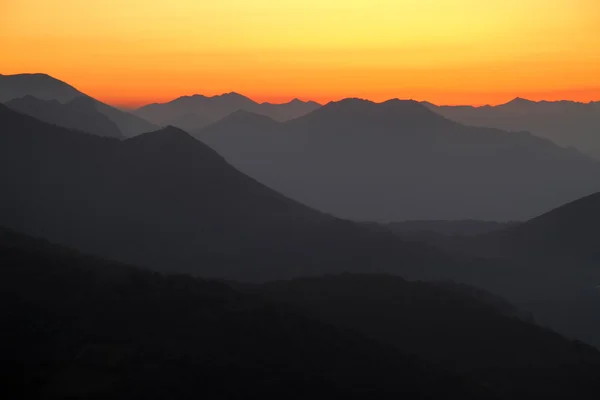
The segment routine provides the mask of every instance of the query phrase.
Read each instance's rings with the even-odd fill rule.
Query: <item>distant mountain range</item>
[[[508,132],[490,128],[469,127],[449,120],[431,111],[418,102],[395,100],[379,103],[356,99],[330,103],[303,117],[283,123],[242,111],[237,112],[222,120],[195,133],[196,137],[211,146],[237,168],[270,187],[302,203],[337,216],[357,220],[383,222],[422,219],[438,219],[525,220],[557,206],[600,190],[600,163],[572,149],[565,149],[549,141],[524,132]]]
[[[450,119],[469,125],[491,127],[514,131],[528,131],[537,136],[549,139],[562,146],[571,146],[588,155],[600,159],[600,102],[581,103],[570,101],[544,101],[536,102],[520,98],[516,98],[508,103],[496,106],[484,106],[480,107],[466,106],[437,106],[430,103],[423,103],[430,109]]]
[[[167,103],[157,104],[151,104],[134,111],[136,115],[160,125],[172,125],[190,131],[195,131],[221,119],[238,110],[248,111],[258,114],[267,116],[278,121],[287,121],[309,113],[319,108],[319,104],[311,101],[305,102],[295,99],[288,103],[280,104],[258,103],[242,95],[235,93],[228,93],[222,95],[207,97],[202,95],[184,96]]]
[[[105,104],[79,91],[70,85],[45,74],[22,74],[18,75],[0,75],[0,102],[11,102],[11,107],[29,115],[60,126],[82,130],[86,132],[102,136],[115,137],[131,137],[139,134],[157,129],[155,125],[143,119]],[[118,127],[119,133],[114,130],[114,126],[109,127],[107,121],[97,115],[97,113],[102,114]],[[56,101],[53,103],[35,102],[32,98],[41,100]],[[66,105],[62,108],[60,104]]]

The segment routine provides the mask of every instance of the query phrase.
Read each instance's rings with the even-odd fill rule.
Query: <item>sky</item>
[[[296,98],[325,102],[346,97],[359,97],[379,101],[391,98],[409,98],[441,104],[499,104],[518,96],[536,100],[567,99],[581,101],[600,100],[600,0],[163,0],[0,0],[0,74],[43,72],[65,81],[91,96],[112,104],[131,107],[197,93],[211,95],[235,91],[259,101],[283,102]]]

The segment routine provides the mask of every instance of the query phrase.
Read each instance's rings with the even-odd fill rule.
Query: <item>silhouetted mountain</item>
[[[77,90],[66,83],[44,74],[23,74],[7,76],[0,75],[0,102],[5,102],[9,100],[30,96],[44,100],[56,100],[61,103],[67,103],[76,100],[77,107],[70,109],[83,111],[85,115],[73,116],[71,118],[84,120],[89,117],[90,109],[94,109],[107,117],[116,124],[123,136],[130,137],[157,129],[155,125],[143,119],[105,104]],[[95,126],[99,129],[96,123],[90,121],[89,126]],[[38,115],[32,115],[46,121],[48,120]],[[90,128],[82,130],[89,132]],[[70,128],[76,128],[73,126],[66,126]]]
[[[265,187],[235,169],[213,150],[177,128],[172,127],[120,141],[79,134],[44,123],[0,107],[0,123],[4,128],[0,136],[0,183],[9,190],[0,199],[0,224],[96,255],[168,271],[192,272],[208,276],[256,280],[296,276],[309,273],[328,271],[400,270],[404,273],[423,274],[443,271],[455,261],[424,246],[403,243],[395,235],[385,232],[373,232],[356,224],[316,212]],[[245,117],[242,112],[233,117]]]
[[[270,395],[288,399],[319,398],[436,399],[448,396],[464,399],[487,399],[486,390],[401,352],[392,346],[376,342],[350,330],[323,323],[292,308],[233,290],[223,284],[182,276],[163,277],[157,274],[87,256],[0,228],[0,320],[3,326],[0,344],[3,393],[10,398],[163,399],[211,398],[216,399],[264,398]]]
[[[21,98],[29,95],[44,100],[56,100],[62,103],[70,101],[78,97],[86,95],[66,83],[45,74],[30,74],[4,75],[0,74],[0,102],[6,102],[10,100]]]
[[[119,138],[123,137],[117,125],[105,115],[101,113],[84,97],[79,97],[64,104],[62,104],[56,100],[41,100],[29,95],[22,98],[11,100],[5,105],[14,110],[31,116],[48,123],[101,136]]]
[[[320,107],[319,103],[311,102],[303,102],[297,99],[285,104],[257,103],[246,97],[236,93],[230,93],[217,96],[207,97],[202,95],[184,96],[167,103],[157,104],[151,104],[140,108],[134,113],[157,124],[166,125],[170,124],[191,131],[195,131],[209,124],[220,120],[233,112],[241,110],[267,116],[278,121],[285,121],[302,116]]]
[[[347,275],[300,279],[270,283],[254,290],[270,299],[287,302],[326,321],[342,327],[355,329],[371,337],[449,369],[482,382],[501,398],[514,399],[552,398],[557,399],[569,398],[575,391],[577,398],[595,399],[600,393],[600,353],[595,349],[580,342],[572,342],[555,333],[507,314],[504,307],[499,309],[488,301],[480,301],[481,293],[466,290],[461,286],[455,288],[420,282],[408,282],[398,277],[369,275]]]
[[[549,139],[562,146],[571,146],[586,154],[600,159],[600,109],[592,103],[581,103],[569,101],[562,101],[550,102],[546,101],[536,102],[520,98],[516,98],[508,103],[496,106],[473,107],[469,106],[436,106],[430,103],[426,104],[430,109],[450,119],[470,125],[491,127],[508,130],[528,131],[540,137]]]
[[[303,117],[276,125],[259,121],[255,124],[229,117],[194,134],[212,147],[243,172],[289,197],[325,212],[351,219],[384,222],[397,220],[442,219],[524,220],[551,208],[600,189],[600,164],[571,149],[564,149],[548,141],[528,134],[465,126],[441,117],[417,102],[393,100],[378,104],[358,99],[348,99],[331,103]],[[261,140],[251,140],[254,135]]]

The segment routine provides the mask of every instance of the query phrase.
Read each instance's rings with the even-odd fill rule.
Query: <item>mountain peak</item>
[[[505,104],[506,105],[526,105],[535,104],[536,102],[523,98],[519,97],[515,97],[514,99]]]

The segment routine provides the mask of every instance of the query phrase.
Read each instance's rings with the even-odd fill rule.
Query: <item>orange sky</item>
[[[112,104],[134,106],[195,93],[210,95],[236,91],[260,101],[284,101],[296,97],[324,102],[350,96],[382,100],[395,97],[430,101],[443,104],[497,104],[518,96],[539,100],[569,99],[583,101],[600,100],[600,0],[217,0],[0,0],[0,73],[46,72],[101,100]]]

